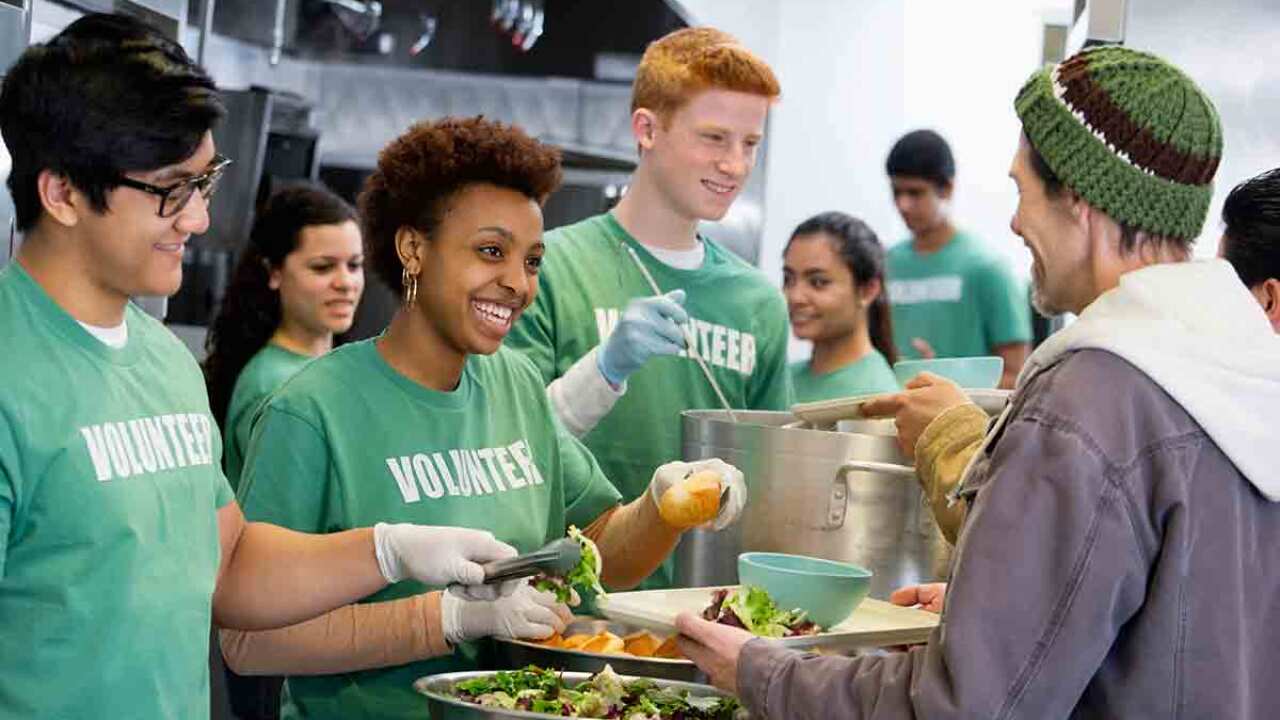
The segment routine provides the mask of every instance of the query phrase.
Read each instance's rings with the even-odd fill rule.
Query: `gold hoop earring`
[[[417,274],[411,274],[407,268],[402,269],[402,284],[404,288],[404,303],[407,308],[415,305],[418,287]]]

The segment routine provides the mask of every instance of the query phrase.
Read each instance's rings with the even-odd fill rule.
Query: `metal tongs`
[[[561,538],[547,544],[539,550],[512,558],[486,563],[482,566],[485,572],[484,584],[494,584],[514,579],[536,575],[542,571],[550,575],[563,576],[577,566],[582,557],[582,549],[579,543],[571,538]]]

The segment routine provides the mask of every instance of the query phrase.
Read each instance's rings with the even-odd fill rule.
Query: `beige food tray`
[[[867,597],[848,619],[821,634],[779,639],[782,644],[797,649],[850,650],[856,648],[918,643],[925,641],[940,619],[938,615],[922,610],[897,606]],[[713,591],[719,587],[693,588],[612,593],[597,599],[597,607],[607,618],[667,634],[675,632],[674,620],[677,614],[687,611],[698,615],[710,604]]]
[[[862,405],[871,400],[878,399],[895,393],[878,393],[795,404],[791,408],[792,414],[801,420],[815,426],[830,426],[841,420],[852,419],[869,423],[878,422],[886,423],[884,434],[892,435],[896,433],[892,418],[877,420],[861,418],[860,409]],[[988,414],[995,415],[1001,411],[1011,395],[1011,391],[995,389],[964,389],[965,393]]]

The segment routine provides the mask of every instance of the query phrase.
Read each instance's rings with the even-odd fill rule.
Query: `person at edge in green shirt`
[[[385,148],[359,199],[369,260],[381,279],[404,287],[404,302],[382,336],[346,345],[312,361],[266,402],[254,427],[240,492],[248,516],[308,531],[330,532],[377,521],[444,523],[486,529],[523,551],[533,551],[577,525],[599,547],[605,586],[625,589],[646,577],[673,548],[687,525],[672,526],[658,512],[657,498],[691,472],[706,469],[718,474],[726,500],[691,524],[723,528],[736,519],[747,499],[741,472],[721,461],[673,462],[652,471],[649,492],[626,505],[586,448],[564,430],[554,414],[539,374],[527,358],[501,345],[508,331],[538,294],[538,273],[543,254],[541,202],[560,184],[559,154],[513,127],[479,118],[447,119],[415,125]],[[479,668],[481,647],[472,642],[487,637],[544,638],[564,628],[571,611],[554,596],[521,581],[513,594],[496,600],[470,600],[432,583],[406,581],[372,594],[356,604],[295,627],[261,633],[225,632],[221,640],[228,666],[239,673],[290,673],[284,717],[421,720],[427,708],[411,685],[425,675]]]
[[[181,284],[183,248],[209,226],[208,199],[227,162],[216,153],[210,130],[224,112],[213,83],[179,46],[135,18],[92,13],[77,20],[46,43],[31,46],[8,71],[0,89],[0,133],[13,158],[8,184],[14,198],[16,227],[25,235],[14,260],[0,272],[0,502],[0,718],[199,720],[210,715],[208,660],[210,620],[228,628],[261,629],[301,622],[409,577],[432,584],[475,584],[474,594],[497,594],[483,582],[482,563],[516,554],[486,531],[401,524],[314,536],[244,519],[221,470],[221,443],[196,361],[172,332],[128,301],[131,296],[171,296]]]
[[[892,309],[895,343],[900,355],[909,358],[1000,356],[1004,361],[1000,388],[1011,388],[1029,353],[1031,336],[1030,305],[1024,285],[1014,277],[1007,263],[984,247],[978,239],[956,229],[947,212],[954,189],[955,165],[950,147],[941,136],[930,130],[914,130],[897,141],[885,161],[895,204],[912,237],[890,248],[887,254],[888,291]]]
[[[568,430],[582,439],[627,501],[644,494],[652,466],[681,454],[681,412],[690,409],[719,409],[722,404],[696,361],[702,358],[733,408],[779,410],[791,406],[786,366],[787,324],[782,294],[764,275],[697,231],[698,221],[722,219],[746,182],[755,162],[769,106],[781,91],[771,68],[727,34],[707,27],[678,30],[652,43],[642,57],[632,91],[632,130],[639,149],[639,163],[627,192],[613,211],[549,232],[538,298],[513,329],[507,343],[530,358],[547,384],[553,407]],[[671,587],[674,567],[666,562],[642,587]],[[655,294],[644,273],[650,274],[661,292]]]
[[[341,198],[321,186],[304,183],[283,188],[274,193],[258,212],[207,340],[204,367],[212,412],[225,438],[223,469],[234,492],[238,485],[253,420],[259,405],[304,365],[332,348],[335,335],[349,330],[364,286],[362,241],[355,210]],[[245,678],[227,671],[216,657],[212,672],[225,673],[228,701],[239,720],[269,720],[279,715],[281,678]]]
[[[204,366],[211,407],[225,438],[224,469],[233,491],[237,489],[253,420],[259,404],[308,362],[333,348],[334,336],[350,329],[364,286],[363,249],[356,211],[341,198],[321,186],[302,184],[283,188],[272,195],[258,213],[206,343],[208,354]]]
[[[889,306],[884,287],[884,251],[873,231],[863,222],[847,214],[835,211],[822,213],[802,222],[793,232],[784,251],[783,288],[795,337],[813,342],[811,359],[791,364],[791,381],[797,403],[899,391],[900,387],[890,365],[896,360]]]

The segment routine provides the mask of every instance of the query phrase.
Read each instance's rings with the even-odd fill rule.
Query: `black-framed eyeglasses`
[[[225,170],[232,162],[229,158],[217,154],[207,170],[201,174],[187,178],[167,187],[162,187],[125,177],[119,179],[120,185],[142,191],[160,197],[158,215],[163,218],[173,217],[182,211],[198,190],[206,200],[212,196]]]

